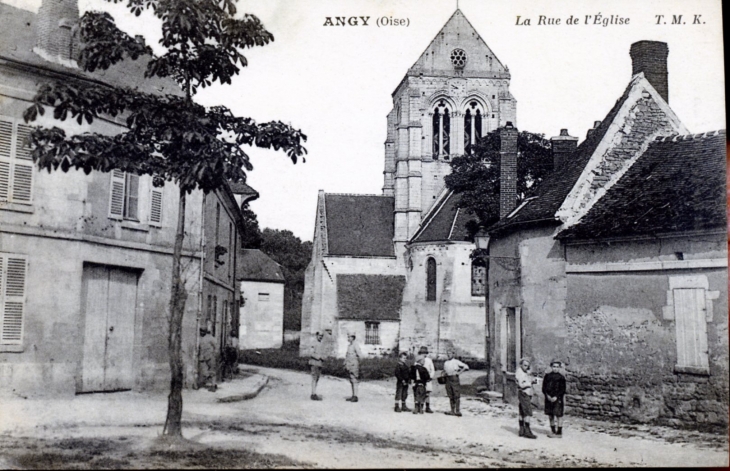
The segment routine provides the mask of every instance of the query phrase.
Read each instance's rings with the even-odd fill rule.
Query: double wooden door
[[[118,267],[86,264],[83,271],[83,306],[85,310],[85,328],[82,373],[82,392],[126,390],[132,388],[134,384],[133,368],[137,287],[139,272]]]

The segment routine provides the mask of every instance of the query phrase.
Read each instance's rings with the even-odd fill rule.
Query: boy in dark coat
[[[412,367],[411,365],[410,377],[414,384],[413,388],[415,405],[413,413],[416,414],[424,414],[424,404],[427,396],[426,391],[426,384],[430,379],[430,375],[424,365],[424,358],[420,358]]]
[[[564,375],[560,372],[561,364],[560,360],[553,360],[550,365],[551,371],[545,375],[543,380],[542,391],[545,396],[545,413],[549,417],[552,433],[547,437],[556,438],[562,438],[562,419],[564,411],[564,397],[566,389],[566,381]]]
[[[400,352],[399,359],[395,369],[396,385],[395,408],[395,412],[408,412],[411,410],[406,406],[406,402],[408,395],[408,389],[410,381],[410,368],[407,362],[407,352]],[[401,401],[402,406],[399,406],[399,401]]]

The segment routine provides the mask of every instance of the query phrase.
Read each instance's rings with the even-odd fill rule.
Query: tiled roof
[[[328,255],[386,257],[394,257],[393,237],[394,233],[394,198],[388,196],[341,194],[326,194],[325,199],[328,251]]]
[[[338,274],[336,278],[338,315],[340,319],[374,320],[399,320],[403,289],[405,285],[405,277],[401,275],[348,275]]]
[[[470,240],[470,235],[465,225],[471,220],[475,220],[476,216],[470,215],[467,210],[463,208],[459,208],[460,197],[450,191],[425,218],[421,225],[421,229],[416,233],[411,242],[452,241],[461,241]]]
[[[240,251],[240,255],[237,260],[237,273],[236,277],[238,281],[258,281],[284,283],[285,279],[280,266],[275,261],[258,249],[244,249]]]
[[[135,88],[145,93],[183,95],[182,91],[173,80],[154,77],[150,78],[143,78],[149,58],[142,56],[137,61],[126,60],[113,66],[107,70],[88,73],[80,69],[70,68],[45,60],[32,51],[36,44],[35,26],[37,14],[2,3],[0,3],[0,27],[4,40],[0,41],[0,58],[23,65],[39,67],[53,72],[101,81],[111,85]]]
[[[626,101],[633,85],[630,84],[597,128],[580,144],[572,155],[565,157],[561,166],[553,170],[541,183],[535,198],[530,200],[512,218],[505,218],[489,228],[491,234],[507,231],[515,227],[539,221],[554,220],[556,213],[580,177],[585,167],[614,120],[618,112]]]
[[[565,239],[614,237],[722,228],[726,225],[725,169],[726,163],[726,131],[721,131],[704,134],[658,138],[615,185],[606,192],[577,224],[559,233],[558,237]]]

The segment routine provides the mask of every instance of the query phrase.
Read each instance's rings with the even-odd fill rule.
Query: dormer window
[[[448,159],[450,151],[450,109],[442,99],[435,107],[433,113],[433,158],[437,159],[441,158]]]

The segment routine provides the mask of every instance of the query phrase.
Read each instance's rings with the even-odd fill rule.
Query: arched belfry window
[[[464,148],[467,153],[471,153],[473,152],[470,146],[473,146],[482,136],[482,127],[483,111],[481,105],[475,101],[470,101],[464,114]]]
[[[427,261],[426,273],[427,277],[427,287],[426,285],[427,292],[426,301],[436,301],[436,262],[434,258],[430,257]]]
[[[485,296],[486,294],[487,270],[486,265],[483,259],[475,259],[472,263],[471,290],[471,296]]]
[[[448,159],[450,151],[450,111],[445,102],[442,99],[435,107],[433,113],[433,134],[433,158],[437,159],[441,157]]]

